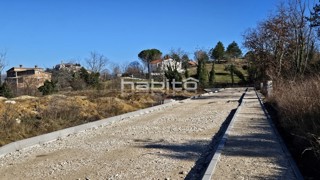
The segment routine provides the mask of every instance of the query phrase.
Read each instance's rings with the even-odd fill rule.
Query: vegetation
[[[7,83],[2,83],[4,84],[0,85],[0,96],[3,96],[7,98],[12,98],[14,95],[12,91],[8,85]]]
[[[230,71],[226,70],[225,66],[227,65],[226,63],[222,63],[218,64],[215,63],[214,68],[215,73],[214,78],[214,86],[218,86],[216,87],[222,86],[224,87],[228,85],[231,85],[232,82],[230,76]],[[248,74],[247,70],[243,70],[242,67],[243,65],[247,64],[245,60],[238,59],[237,59],[235,64],[234,62],[235,67],[241,72],[246,80],[247,80],[248,76]],[[189,72],[190,76],[197,78],[197,67],[191,67],[193,68],[189,68]],[[212,69],[212,62],[208,62],[205,66],[208,73],[209,71],[209,76]],[[234,76],[234,83],[236,84],[240,84],[242,83],[240,78],[238,76]]]
[[[225,53],[228,59],[229,58],[239,58],[242,54],[242,52],[238,45],[234,40],[231,44],[229,44],[227,48]]]
[[[7,64],[6,59],[6,52],[2,52],[2,54],[0,51],[0,85],[2,85],[2,72],[4,68],[5,68]]]
[[[143,78],[144,76],[143,68],[139,62],[138,61],[134,61],[130,63],[129,64],[125,69],[124,73],[122,74],[125,76],[130,76],[138,78]]]
[[[160,102],[159,96],[142,93],[130,94],[120,94],[119,92],[106,90],[102,91],[92,90],[88,91],[81,91],[38,97],[20,97],[13,99],[16,103],[14,104],[4,103],[4,101],[0,101],[0,128],[2,129],[0,132],[0,146],[18,140],[54,131],[105,118],[144,108],[157,103]]]
[[[108,61],[108,59],[103,55],[96,52],[91,52],[90,55],[90,57],[86,59],[87,67],[88,70],[94,73],[101,73],[105,68]]]
[[[148,50],[144,50],[139,53],[138,56],[141,60],[147,67],[148,71],[148,76],[150,80],[151,77],[150,62],[154,60],[160,59],[162,55],[162,52],[160,50],[156,49],[146,49]]]
[[[179,49],[171,51],[165,58],[171,58],[180,63],[185,71],[184,75],[187,79],[191,75],[199,80],[201,88],[216,86],[223,84],[250,83],[257,83],[273,80],[273,92],[266,100],[273,105],[279,116],[278,122],[281,128],[294,139],[293,143],[299,156],[303,157],[307,153],[311,153],[320,165],[320,53],[317,46],[320,36],[320,4],[316,4],[309,16],[306,1],[290,0],[289,3],[278,6],[277,11],[269,16],[266,20],[261,22],[254,28],[248,29],[244,34],[244,46],[248,50],[243,59],[238,59],[242,56],[242,52],[235,40],[227,46],[226,50],[221,40],[208,52],[201,50],[194,52],[197,67],[188,68],[189,56]],[[104,55],[92,51],[90,57],[86,59],[87,69],[81,67],[80,71],[52,70],[52,81],[47,81],[39,89],[42,94],[49,96],[26,99],[17,99],[18,104],[6,104],[0,101],[0,128],[4,130],[0,132],[0,145],[16,140],[64,128],[99,119],[135,110],[157,102],[156,97],[146,94],[128,94],[123,96],[116,92],[121,84],[117,75],[124,71],[124,75],[144,78],[144,69],[139,62],[132,62],[122,70],[120,66],[114,66],[110,74],[105,67],[108,61]],[[137,55],[148,70],[148,78],[151,78],[150,61],[161,59],[162,53],[159,49],[147,49],[142,51]],[[6,83],[1,85],[1,73],[6,64],[6,53],[0,53],[0,95],[11,99],[14,95]],[[175,79],[180,81],[182,78],[175,67],[168,66],[165,76],[171,81]],[[75,90],[61,95],[49,95],[58,91]],[[106,87],[115,91],[100,90]],[[216,61],[210,62],[209,57]]]
[[[319,122],[320,116],[320,109],[319,94],[320,90],[319,81],[319,74],[320,54],[316,46],[319,36],[320,18],[319,14],[320,10],[320,6],[316,5],[311,13],[311,17],[307,18],[308,14],[307,10],[308,6],[306,1],[301,1],[293,0],[288,3],[278,7],[276,12],[268,17],[266,20],[259,23],[256,28],[250,29],[244,34],[244,46],[250,51],[245,55],[249,61],[248,65],[249,79],[257,82],[269,80],[273,80],[273,93],[269,95],[267,101],[271,102],[273,107],[277,110],[279,116],[278,121],[280,128],[293,140],[294,154],[300,162],[306,162],[301,166],[308,167],[306,171],[310,171],[313,175],[317,174],[320,178],[319,170],[320,166],[320,126]],[[318,37],[316,37],[316,32],[318,33]]]
[[[225,54],[225,49],[222,42],[220,40],[215,47],[216,48],[211,49],[209,53],[211,58],[215,60],[217,60],[217,61],[219,64],[221,59],[222,60],[224,58]]]
[[[210,72],[209,75],[209,85],[212,86],[214,85],[215,73],[215,63],[213,60],[212,65],[212,67]]]
[[[165,75],[166,77],[169,81],[170,86],[173,84],[171,84],[173,80],[173,78],[176,82],[180,82],[182,81],[182,77],[180,73],[178,72],[176,67],[174,67],[168,66],[166,72],[165,70]]]
[[[230,72],[230,74],[232,85],[234,85],[234,73],[236,68],[234,64],[229,64],[225,66],[225,70]]]
[[[206,87],[208,83],[208,72],[206,67],[207,61],[208,63],[209,58],[206,52],[201,50],[195,52],[195,60],[196,58],[198,63],[197,70],[197,77],[199,81],[201,87]]]
[[[47,95],[52,94],[55,92],[57,92],[56,84],[55,82],[46,80],[44,83],[44,85],[38,88],[40,92],[42,92],[43,95]]]

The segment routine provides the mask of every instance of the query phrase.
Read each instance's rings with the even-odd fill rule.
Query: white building
[[[151,61],[150,64],[149,64],[152,75],[159,75],[165,73],[163,72],[168,70],[168,67],[172,67],[170,68],[174,69],[176,68],[179,73],[183,73],[185,71],[182,68],[182,63],[176,61],[171,58],[163,60],[162,59]]]

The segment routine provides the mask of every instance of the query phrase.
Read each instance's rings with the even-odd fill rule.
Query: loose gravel
[[[236,118],[222,153],[219,161],[218,161],[216,169],[211,179],[222,179],[226,180],[241,179],[288,179],[292,180],[297,178],[294,173],[289,160],[282,148],[279,140],[262,109],[254,90],[249,90],[243,100],[244,102]]]
[[[129,119],[106,126],[76,134],[51,142],[14,152],[0,158],[0,169],[1,179],[111,179],[183,179],[187,177],[200,178],[195,174],[190,174],[197,160],[209,149],[212,138],[218,131],[230,112],[238,106],[238,101],[245,89],[243,88],[235,88],[233,89],[225,89],[220,92],[209,94],[193,100],[184,100],[171,107],[160,110]]]

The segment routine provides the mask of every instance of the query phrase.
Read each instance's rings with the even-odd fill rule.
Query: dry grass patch
[[[311,150],[320,158],[320,76],[309,77],[309,78],[294,82],[278,82],[274,91],[273,95],[270,99],[276,106],[278,110],[279,114],[279,118],[280,125],[298,139],[303,139],[309,143],[309,147],[305,147],[303,152]],[[298,148],[301,144],[297,144]]]
[[[35,98],[36,97],[24,97],[14,98],[15,104],[7,104],[3,101],[0,101],[0,146],[18,140],[62,129],[97,120],[129,112],[157,104],[157,96],[146,93],[136,93],[120,94],[119,92],[105,91],[81,91],[77,93],[71,92],[57,95],[53,95]]]

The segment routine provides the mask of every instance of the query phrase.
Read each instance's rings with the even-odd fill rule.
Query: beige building
[[[39,90],[37,90],[40,86],[44,85],[45,80],[51,80],[51,73],[45,72],[43,68],[40,68],[36,66],[33,68],[26,68],[21,65],[18,67],[13,67],[7,71],[7,74],[6,81],[8,84],[17,95],[25,94],[29,95],[33,95]]]
[[[61,62],[61,63],[56,65],[54,68],[56,70],[66,70],[70,72],[76,72],[80,71],[81,67],[81,65],[77,63],[65,63]]]

